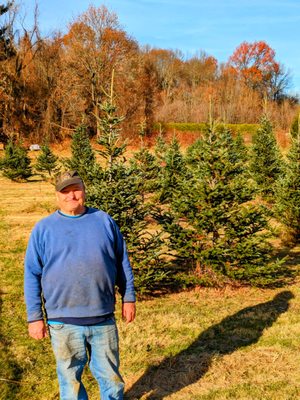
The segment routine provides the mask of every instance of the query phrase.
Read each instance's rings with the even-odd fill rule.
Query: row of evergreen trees
[[[211,120],[203,136],[183,153],[176,138],[168,144],[160,134],[153,153],[143,145],[143,132],[141,126],[141,148],[126,161],[126,143],[121,142],[119,128],[122,118],[118,116],[111,96],[102,106],[102,116],[98,122],[102,132],[97,141],[102,150],[95,151],[92,147],[85,127],[80,125],[74,134],[71,147],[72,157],[60,161],[64,168],[77,169],[87,185],[87,205],[103,209],[110,214],[118,223],[125,238],[135,273],[137,287],[140,292],[146,293],[170,287],[177,288],[193,284],[220,285],[226,282],[237,282],[262,286],[282,284],[293,276],[293,272],[284,264],[284,260],[274,260],[273,249],[269,240],[271,232],[270,221],[277,219],[289,232],[289,240],[298,240],[300,233],[300,181],[300,139],[299,120],[295,120],[291,130],[291,145],[287,156],[283,157],[278,147],[268,118],[264,116],[250,148],[246,147],[241,136],[234,138],[225,125],[217,125]],[[24,148],[12,142],[7,147],[1,163],[4,176],[17,180],[23,170],[23,178],[28,178],[32,172],[29,159]],[[38,172],[52,174],[59,169],[59,160],[45,143],[34,167]]]
[[[22,143],[11,140],[6,144],[4,157],[0,161],[0,170],[2,170],[4,176],[14,181],[24,181],[34,175],[39,175],[45,179],[45,174],[51,176],[55,175],[60,170],[59,163],[59,159],[51,150],[48,143],[46,141],[41,147],[41,153],[37,158],[35,165],[32,167],[32,161],[28,154],[28,150],[24,147]]]

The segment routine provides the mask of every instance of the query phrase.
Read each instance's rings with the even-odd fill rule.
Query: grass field
[[[292,286],[273,290],[263,290],[251,288],[215,290],[211,289],[200,289],[137,302],[137,320],[129,326],[120,321],[119,304],[117,315],[119,322],[122,370],[126,385],[127,399],[194,399],[213,400],[234,399],[273,400],[300,399],[300,282]],[[50,400],[59,399],[54,362],[49,340],[35,341],[28,338],[23,293],[23,259],[29,234],[35,222],[55,209],[53,190],[50,184],[38,181],[27,183],[14,183],[0,177],[1,194],[0,199],[0,277],[1,291],[0,310],[1,314],[0,337],[0,400]],[[84,378],[91,400],[99,399],[97,385],[87,370]],[[295,256],[300,249],[294,248]]]

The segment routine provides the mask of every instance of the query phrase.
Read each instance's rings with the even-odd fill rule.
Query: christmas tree
[[[264,115],[261,120],[259,128],[253,138],[252,153],[250,164],[250,169],[253,177],[257,184],[261,194],[265,198],[271,200],[274,194],[276,180],[277,180],[282,170],[282,161],[280,152],[273,131],[272,126],[266,115]]]
[[[298,120],[298,127],[293,122],[291,133],[291,146],[287,155],[287,158],[284,169],[276,185],[276,204],[275,208],[278,219],[285,224],[288,229],[291,242],[295,241],[299,241],[300,237],[300,117]]]
[[[218,283],[225,279],[236,280],[263,286],[280,281],[285,273],[281,263],[270,263],[271,249],[265,233],[268,228],[268,218],[266,209],[254,202],[255,191],[253,185],[245,168],[245,164],[236,153],[236,147],[230,132],[224,127],[217,127],[211,123],[203,137],[188,149],[186,159],[190,175],[190,179],[184,179],[178,183],[177,195],[171,202],[169,211],[164,213],[161,219],[161,223],[168,234],[168,244],[171,250],[199,277],[202,282]]]
[[[41,172],[46,172],[51,176],[59,172],[58,161],[58,157],[54,155],[47,142],[46,141],[41,147],[41,153],[37,158],[35,166],[36,171]]]
[[[25,180],[32,176],[31,161],[28,155],[27,149],[20,143],[15,142],[10,140],[5,148],[5,153],[3,158],[1,161],[1,168],[3,172],[3,175],[14,181]]]
[[[179,187],[179,183],[184,179],[188,179],[185,161],[182,152],[181,152],[179,143],[176,137],[173,137],[170,144],[163,144],[162,138],[159,138],[156,148],[156,154],[159,155],[158,162],[161,168],[158,176],[159,186],[159,190],[157,195],[159,202],[163,204],[166,203],[172,202],[172,199],[177,196],[177,192]]]
[[[120,134],[123,117],[118,116],[117,109],[113,99],[113,91],[101,106],[102,113],[98,121],[101,133],[97,140],[101,148],[98,152],[102,159],[102,167],[100,172],[93,176],[87,192],[87,204],[93,207],[99,208],[109,213],[118,224],[126,242],[129,255],[135,274],[135,281],[137,289],[140,293],[152,292],[167,276],[161,256],[162,241],[160,235],[155,232],[150,233],[146,228],[148,223],[147,219],[150,215],[150,208],[146,198],[145,176],[144,171],[141,167],[141,156],[146,157],[149,162],[150,155],[144,152],[135,158],[135,162],[127,163],[124,155],[127,143],[121,142]]]
[[[65,159],[64,163],[67,168],[71,170],[76,170],[82,178],[84,182],[88,185],[94,178],[97,174],[100,168],[96,161],[95,153],[92,148],[90,140],[85,125],[80,125],[76,130],[72,137],[71,150],[72,155],[70,159]]]

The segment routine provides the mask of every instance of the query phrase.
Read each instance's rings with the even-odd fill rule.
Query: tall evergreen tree
[[[22,144],[13,142],[14,141],[10,140],[5,149],[5,153],[3,158],[1,161],[1,168],[3,172],[3,175],[7,177],[12,180],[18,181],[19,180],[25,180],[32,176],[31,161],[28,155],[28,151]]]
[[[136,175],[139,193],[140,193],[144,202],[146,202],[148,198],[152,199],[154,194],[158,189],[159,185],[158,177],[160,170],[159,166],[155,157],[149,150],[143,147],[132,155],[134,156],[130,160],[131,167]]]
[[[282,174],[278,180],[276,187],[276,206],[275,208],[278,219],[285,224],[289,231],[291,239],[299,241],[300,237],[300,130],[298,124],[298,130],[297,132],[295,125],[293,134],[291,136],[291,146],[287,156],[287,160]]]
[[[88,198],[89,202],[109,213],[116,221],[123,231],[125,239],[131,228],[128,224],[134,211],[137,211],[139,202],[137,196],[136,179],[129,168],[125,165],[123,155],[126,149],[126,143],[120,143],[120,125],[123,119],[117,115],[117,109],[113,102],[112,96],[105,103],[101,105],[102,117],[98,119],[100,134],[96,141],[102,148],[96,151],[101,155],[103,167],[100,174],[94,175],[88,191]],[[143,214],[139,217],[143,221]]]
[[[280,152],[273,131],[272,126],[266,115],[264,115],[261,120],[259,128],[253,138],[252,153],[250,164],[250,169],[254,178],[263,197],[269,199],[273,197],[275,188],[275,184],[282,170],[282,161]]]
[[[145,203],[149,200],[151,200],[155,191],[157,190],[158,186],[158,176],[160,169],[155,156],[145,147],[144,138],[146,134],[146,125],[143,121],[139,126],[140,145],[140,149],[134,152],[132,157],[130,159],[130,165],[137,177],[139,190]],[[149,201],[149,205],[151,208],[151,201]]]
[[[96,162],[96,157],[89,138],[86,127],[84,125],[80,125],[72,136],[71,151],[71,158],[64,160],[64,163],[67,168],[71,170],[77,170],[80,175],[86,184],[88,185],[100,171],[100,167]]]
[[[280,263],[270,264],[271,247],[266,240],[266,236],[263,232],[268,228],[268,218],[264,210],[261,206],[251,203],[254,196],[254,189],[245,170],[243,162],[237,160],[234,142],[230,133],[225,127],[218,129],[211,124],[204,135],[203,139],[198,141],[187,150],[187,162],[189,166],[190,179],[180,181],[176,197],[172,201],[170,211],[164,214],[161,220],[165,230],[169,234],[168,238],[169,246],[182,260],[186,260],[188,265],[194,265],[194,271],[204,280],[213,275],[255,284],[266,285],[282,278],[283,270]]]
[[[112,99],[112,94],[111,97],[101,105],[102,114],[102,118],[98,118],[99,127],[101,132],[97,140],[98,144],[102,146],[102,150],[98,151],[101,156],[103,157],[106,162],[107,169],[109,173],[113,170],[115,162],[119,162],[120,158],[124,153],[126,149],[126,142],[120,144],[120,132],[121,130],[120,125],[124,118],[123,116],[117,116],[117,108]],[[110,173],[109,177],[112,179],[112,175]]]
[[[163,136],[163,132],[161,128],[157,137],[154,150],[155,156],[160,163],[163,162],[165,154],[167,148],[167,144],[165,139]]]
[[[160,171],[158,177],[159,181],[159,185],[158,198],[161,204],[166,203],[172,202],[172,199],[177,196],[177,192],[179,187],[179,183],[184,179],[188,179],[186,168],[186,166],[182,152],[181,152],[179,143],[176,137],[173,137],[171,142],[169,145],[165,144],[160,150],[158,146],[161,146],[162,142],[157,144],[156,154],[160,154],[160,160],[161,166]]]
[[[128,251],[135,273],[135,279],[138,291],[145,293],[156,288],[166,276],[161,259],[162,242],[160,236],[155,233],[152,234],[146,231],[147,221],[150,212],[141,183],[141,172],[136,163],[126,164],[124,154],[126,147],[126,143],[121,143],[120,136],[120,124],[124,118],[117,115],[117,109],[113,101],[112,93],[101,107],[103,113],[98,122],[101,133],[97,140],[101,147],[99,153],[102,158],[104,166],[98,174],[93,176],[87,192],[87,204],[101,209],[109,213],[116,221],[126,241]]]
[[[249,162],[249,152],[244,140],[244,139],[240,132],[239,132],[235,138],[234,139],[234,157],[236,157],[236,161],[242,162],[246,163]]]

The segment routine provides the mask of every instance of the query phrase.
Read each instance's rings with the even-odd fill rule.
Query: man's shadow
[[[142,398],[147,399],[159,400],[178,391],[187,386],[196,382],[205,375],[215,357],[230,354],[240,348],[248,346],[257,342],[262,335],[264,330],[272,325],[280,315],[288,310],[289,306],[289,301],[294,297],[291,291],[283,291],[276,295],[273,300],[253,306],[247,307],[232,315],[225,318],[219,323],[202,332],[196,340],[185,349],[176,355],[168,357],[162,361],[159,365],[149,367],[145,372],[126,393],[125,399],[140,399]]]

